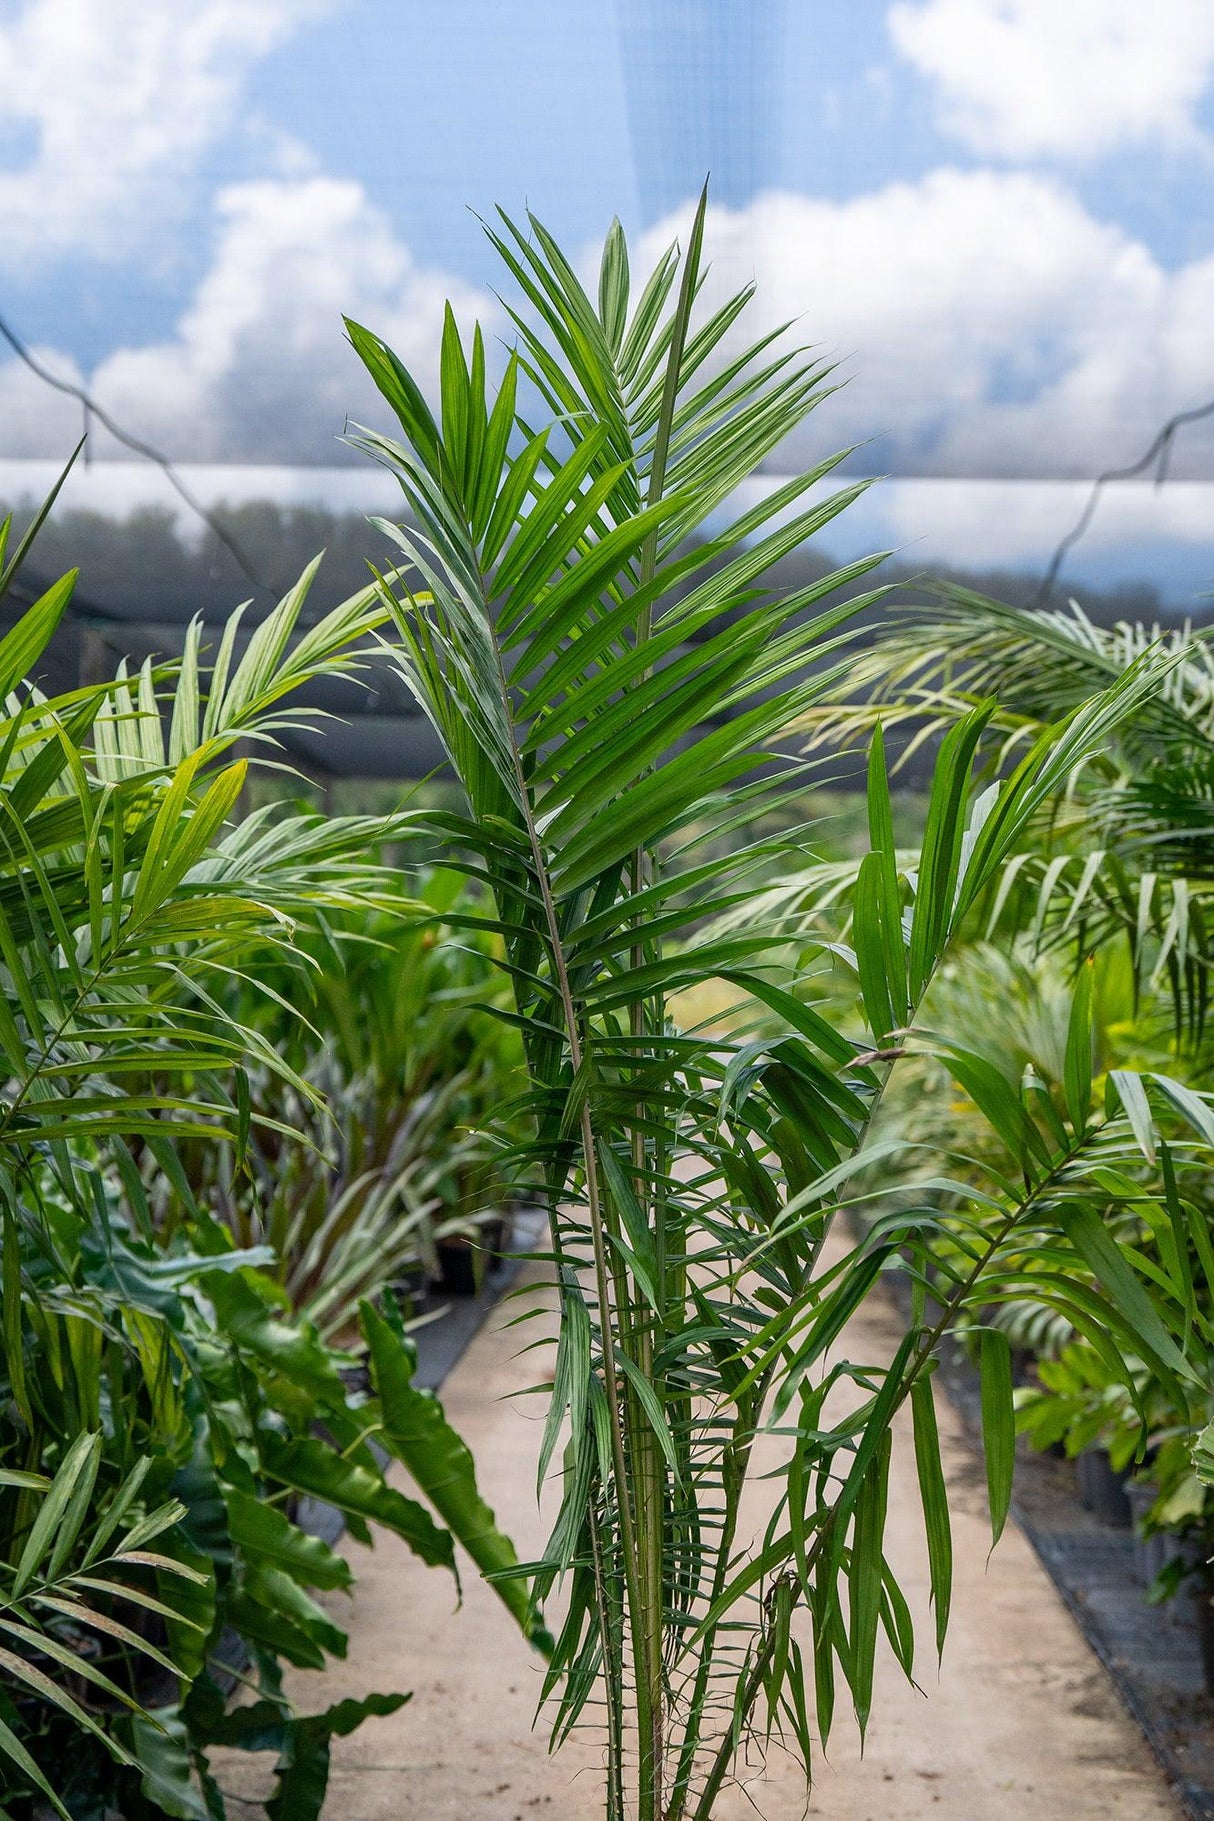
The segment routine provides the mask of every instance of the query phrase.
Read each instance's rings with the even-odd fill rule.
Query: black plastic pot
[[[1082,1504],[1101,1522],[1114,1528],[1128,1528],[1131,1523],[1131,1511],[1126,1489],[1126,1473],[1113,1471],[1106,1451],[1102,1449],[1085,1449],[1076,1458],[1078,1487]]]
[[[465,1237],[453,1237],[438,1240],[436,1247],[439,1270],[436,1286],[442,1294],[451,1297],[471,1297],[476,1294],[483,1274],[483,1260],[474,1249],[472,1242]]]
[[[473,1236],[454,1235],[438,1240],[436,1248],[439,1266],[437,1286],[444,1295],[455,1297],[471,1297],[479,1293],[487,1271],[492,1269],[503,1257],[513,1225],[505,1216],[493,1216],[479,1224]]]

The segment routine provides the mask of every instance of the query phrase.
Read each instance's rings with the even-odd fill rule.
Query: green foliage
[[[190,1187],[189,1147],[226,1148],[238,1175],[266,1132],[283,1148],[306,1141],[281,1108],[320,1109],[322,1091],[232,998],[232,982],[298,963],[297,928],[367,916],[394,899],[369,852],[389,825],[269,816],[233,823],[247,764],[230,756],[235,740],[263,747],[299,713],[287,698],[305,680],[349,668],[384,614],[372,589],[302,629],[309,574],[258,626],[237,660],[235,618],[206,663],[195,627],[180,665],[47,699],[27,682],[70,599],[71,576],[41,596],[0,644],[0,1040],[5,1062],[0,1099],[0,1743],[7,1813],[30,1814],[43,1801],[77,1821],[104,1815],[223,1817],[207,1754],[217,1744],[276,1753],[279,1777],[271,1815],[318,1815],[332,1738],[405,1698],[382,1694],[300,1718],[282,1695],[282,1665],[318,1668],[346,1650],[345,1632],[314,1594],[351,1587],[349,1563],[300,1525],[300,1496],[329,1500],[363,1540],[379,1525],[398,1533],[424,1560],[454,1571],[463,1528],[475,1560],[510,1569],[514,1555],[477,1496],[472,1466],[432,1398],[394,1379],[390,1409],[346,1384],[349,1357],[327,1347],[313,1323],[293,1317],[265,1245],[240,1248]],[[388,1483],[375,1434],[407,1454],[417,1498]],[[514,1576],[502,1597],[539,1641],[523,1578]],[[253,1102],[249,1079],[275,1082],[281,1099],[267,1109]],[[251,1685],[252,1703],[232,1707],[233,1675]],[[380,1319],[367,1309],[368,1336],[387,1354]]]
[[[494,893],[481,922],[503,941],[530,1077],[535,1139],[525,1154],[544,1169],[561,1322],[540,1471],[563,1435],[562,1506],[536,1579],[541,1592],[563,1579],[567,1609],[547,1679],[557,1741],[594,1711],[605,1728],[608,1821],[708,1821],[742,1738],[752,1738],[760,1709],[804,1756],[829,1733],[839,1677],[864,1725],[880,1633],[911,1672],[910,1615],[883,1551],[890,1425],[912,1401],[938,1626],[948,1617],[950,1556],[929,1376],[942,1335],[987,1299],[1021,1293],[1026,1252],[1034,1258],[1034,1292],[1067,1311],[1112,1357],[1149,1356],[1183,1399],[1194,1375],[1142,1288],[1145,1264],[1133,1244],[1098,1232],[1098,1172],[1136,1157],[1162,1115],[1189,1121],[1184,1145],[1204,1153],[1214,1132],[1205,1103],[1163,1080],[1110,1091],[1103,1110],[1082,1105],[1087,1001],[1076,999],[1061,1108],[922,1021],[935,979],[1048,805],[1156,699],[1162,667],[1150,654],[1032,741],[1009,778],[974,792],[992,707],[967,712],[940,747],[918,863],[900,862],[879,739],[869,776],[870,852],[843,891],[853,908],[847,932],[818,925],[818,954],[855,979],[860,1003],[837,1023],[812,1004],[753,888],[757,872],[799,858],[802,831],[788,828],[789,730],[841,690],[839,589],[872,569],[874,559],[780,599],[763,587],[771,566],[847,506],[857,486],[804,502],[839,457],[781,484],[722,527],[739,487],[827,392],[828,371],[771,337],[748,348],[735,334],[748,292],[699,318],[701,208],[683,256],[673,248],[636,292],[618,225],[604,247],[597,306],[540,222],[501,223],[491,238],[518,289],[518,346],[494,395],[478,330],[466,351],[449,316],[442,343],[440,417],[392,351],[356,323],[350,337],[400,423],[399,440],[367,431],[359,441],[401,479],[409,523],[385,527],[416,583],[386,583],[409,685],[442,739],[467,807],[427,823],[459,843]],[[953,1264],[932,1270],[941,1313],[929,1321],[924,1297],[893,1361],[859,1366],[848,1357],[847,1326],[888,1263],[901,1256],[925,1290],[932,1238],[942,1224],[934,1189],[871,1184],[885,1087],[914,1055],[937,1055],[989,1126],[993,1166],[950,1223]],[[723,980],[776,1014],[777,1030],[731,1038],[674,1024],[676,998]],[[1005,1346],[985,1343],[988,1466],[995,1533],[1006,1515],[1013,1429]],[[760,1461],[771,1504],[762,1543],[746,1554],[738,1532],[744,1487]],[[863,1198],[874,1221],[860,1244],[845,1241],[839,1212]]]
[[[1094,624],[1074,602],[1066,613],[1034,613],[953,588],[912,616],[889,622],[857,668],[857,703],[818,716],[817,737],[853,737],[877,715],[915,728],[911,745],[949,725],[982,695],[997,698],[995,761],[1000,762],[1046,723],[1147,661],[1160,666],[1154,695],[1050,804],[1048,819],[1012,857],[990,908],[990,929],[1037,952],[1028,963],[1055,996],[1063,977],[1050,949],[1096,950],[1104,981],[1128,959],[1134,998],[1122,994],[1120,1047],[1163,1053],[1172,1072],[1200,1081],[1207,1075],[1211,781],[1214,776],[1213,676],[1207,631],[1122,622],[1108,629]],[[1040,1388],[1023,1401],[1024,1420],[1037,1440],[1066,1439],[1069,1448],[1104,1445],[1122,1465],[1142,1453],[1142,1410],[1149,1410],[1147,1467],[1157,1494],[1151,1523],[1190,1525],[1203,1509],[1187,1459],[1201,1407],[1180,1409],[1144,1361],[1133,1362],[1132,1385],[1030,1299],[1009,1315],[1039,1360]],[[1150,1163],[1155,1164],[1149,1111],[1132,1076],[1116,1075]],[[1194,1189],[1196,1251],[1187,1264],[1201,1305],[1207,1199]],[[1093,1059],[1068,1056],[1065,1091],[1073,1115]],[[1138,1237],[1150,1260],[1180,1243],[1148,1226]],[[997,1050],[1002,999],[983,1007]],[[807,880],[789,895],[801,910],[820,885]],[[1043,1037],[1052,1012],[1038,995],[1036,1022]],[[1003,1031],[1005,1067],[1015,1059],[1017,1043]]]
[[[1032,840],[1012,855],[993,908],[1066,945],[1093,948],[1118,936],[1129,942],[1140,986],[1149,994],[1161,985],[1170,993],[1176,1026],[1193,1042],[1201,1038],[1208,998],[1210,893],[1214,872],[1211,807],[1214,796],[1214,672],[1207,629],[1128,623],[1099,627],[1073,602],[1067,612],[1036,612],[950,587],[930,606],[889,618],[870,648],[857,654],[846,702],[812,710],[805,719],[816,743],[833,744],[863,737],[877,719],[902,731],[904,762],[983,699],[996,703],[985,748],[992,769],[1006,763],[1050,724],[1145,663],[1156,672],[1156,685],[1133,716],[1065,782]]]
[[[135,1614],[168,1610],[142,1585],[156,1573],[206,1586],[205,1577],[184,1563],[146,1548],[186,1514],[176,1501],[125,1523],[152,1462],[145,1456],[119,1488],[90,1534],[84,1533],[100,1465],[101,1435],[83,1434],[66,1453],[53,1481],[35,1473],[0,1470],[0,1487],[33,1513],[16,1566],[4,1568],[0,1607],[0,1662],[19,1702],[34,1699],[57,1711],[83,1732],[99,1739],[117,1762],[134,1770],[138,1762],[71,1691],[81,1684],[85,1701],[99,1696],[134,1713],[140,1723],[158,1732],[163,1727],[96,1664],[97,1646],[110,1642],[175,1676],[175,1666],[155,1644],[117,1616],[125,1607]],[[24,1781],[68,1821],[68,1812],[17,1733],[0,1717],[0,1756],[8,1760],[7,1784]]]
[[[326,909],[311,929],[299,930],[290,956],[277,966],[258,966],[256,982],[233,978],[218,990],[223,1003],[293,1072],[246,1063],[252,1121],[243,1160],[208,1143],[191,1146],[183,1161],[195,1195],[218,1212],[241,1245],[267,1244],[276,1255],[273,1270],[295,1309],[307,1315],[328,1339],[348,1341],[358,1333],[358,1301],[420,1266],[436,1275],[438,1243],[457,1236],[477,1246],[481,1227],[522,1189],[503,1170],[504,1139],[523,1128],[509,1113],[523,1089],[521,1040],[496,1014],[508,996],[492,956],[501,945],[465,923],[476,918],[481,902],[454,870],[435,870],[385,877],[372,905],[344,913]],[[310,1144],[282,1135],[306,1130]]]
[[[1054,794],[1009,859],[983,914],[989,942],[969,942],[933,995],[928,1013],[936,1030],[963,1032],[998,1078],[1034,1080],[1037,1102],[1081,1129],[1100,1090],[1118,1098],[1142,1156],[1101,1165],[1087,1209],[1071,1218],[1069,1235],[1090,1273],[1116,1284],[1117,1299],[1149,1323],[1158,1346],[1110,1353],[1079,1317],[1034,1292],[1032,1256],[1023,1258],[1023,1294],[975,1310],[975,1318],[1004,1331],[1030,1363],[1030,1382],[1018,1396],[1019,1422],[1039,1447],[1063,1441],[1071,1454],[1098,1447],[1154,1493],[1145,1527],[1209,1536],[1208,1455],[1195,1443],[1210,1410],[1210,1202],[1202,1169],[1187,1166],[1173,1132],[1157,1143],[1162,1097],[1188,1118],[1200,1105],[1190,1086],[1208,1078],[1208,1003],[1212,672],[1207,632],[1136,624],[1094,625],[1074,602],[1066,613],[1035,613],[951,587],[931,605],[886,623],[856,665],[854,701],[811,716],[817,741],[857,738],[878,719],[909,734],[904,757],[992,697],[986,756],[995,772],[1049,723],[1145,665],[1158,672],[1153,693]],[[943,1127],[959,1120],[969,1128],[968,1157],[939,1206],[962,1207],[981,1174],[972,1167],[976,1152],[989,1165],[988,1121],[966,1114],[982,1102],[982,1078],[970,1072],[967,1101],[944,1106],[929,1073],[886,1107],[886,1122],[905,1140],[940,1142]],[[842,902],[860,914],[860,880],[846,864],[786,882],[775,905],[788,932],[819,922]],[[947,1218],[932,1251],[942,1261],[955,1252]],[[1194,1381],[1177,1382],[1177,1352],[1189,1363]]]

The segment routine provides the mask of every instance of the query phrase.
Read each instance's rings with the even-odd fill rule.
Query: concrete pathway
[[[1177,1821],[1180,1813],[1151,1754],[1021,1534],[1011,1524],[988,1567],[989,1531],[980,1471],[943,1399],[939,1418],[953,1498],[956,1587],[943,1671],[933,1661],[925,1557],[908,1436],[898,1436],[891,1482],[888,1546],[916,1619],[922,1695],[909,1688],[891,1656],[880,1662],[867,1748],[861,1760],[849,1714],[842,1713],[808,1804],[796,1769],[777,1755],[719,1803],[718,1821],[802,1821],[1154,1821]],[[295,1675],[292,1693],[304,1709],[370,1690],[413,1689],[413,1700],[395,1716],[371,1722],[337,1746],[324,1821],[601,1821],[603,1810],[593,1749],[576,1738],[553,1760],[531,1723],[542,1671],[491,1592],[472,1580],[457,1611],[448,1577],[422,1567],[390,1537],[352,1555],[357,1577],[349,1660],[324,1678]],[[534,1464],[540,1430],[536,1404],[510,1396],[543,1376],[545,1358],[520,1351],[538,1334],[539,1322],[507,1327],[526,1305],[515,1298],[495,1313],[443,1387],[446,1409],[476,1457],[481,1486],[524,1557],[538,1552],[546,1533],[534,1501]],[[854,1357],[888,1357],[898,1340],[898,1318],[889,1304],[873,1299],[848,1337]],[[256,1794],[247,1766],[229,1762],[220,1779],[229,1790]]]

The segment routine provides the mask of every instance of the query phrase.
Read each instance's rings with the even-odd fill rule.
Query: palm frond
[[[149,1547],[184,1516],[184,1507],[173,1500],[150,1511],[141,1509],[138,1497],[152,1462],[144,1457],[98,1513],[94,1499],[101,1449],[101,1435],[81,1434],[66,1449],[55,1477],[0,1469],[0,1496],[21,1498],[31,1514],[25,1542],[17,1564],[0,1566],[0,1666],[10,1687],[47,1703],[100,1740],[119,1763],[136,1764],[115,1731],[104,1723],[104,1705],[131,1713],[155,1731],[158,1722],[93,1662],[88,1640],[117,1641],[175,1678],[180,1670],[151,1639],[142,1635],[120,1616],[125,1609],[169,1610],[147,1588],[150,1571],[172,1580],[202,1582],[197,1570]],[[14,1732],[0,1719],[0,1754],[67,1821],[68,1813],[47,1776]],[[170,1616],[187,1628],[192,1622],[184,1611]]]
[[[896,856],[882,740],[871,743],[870,851],[849,882],[819,877],[812,889],[850,898],[849,938],[821,937],[859,987],[858,1027],[848,1036],[797,993],[773,941],[789,904],[744,913],[762,840],[739,849],[715,838],[774,808],[803,772],[786,736],[849,681],[841,630],[862,602],[824,605],[840,576],[781,599],[763,587],[771,564],[845,507],[857,489],[803,503],[834,457],[732,516],[725,502],[830,389],[821,365],[761,338],[740,356],[726,350],[748,295],[698,319],[703,201],[684,252],[661,259],[634,307],[623,235],[608,236],[596,305],[541,224],[501,222],[491,238],[519,288],[518,349],[492,398],[479,334],[466,354],[450,318],[442,341],[440,422],[383,341],[353,323],[350,336],[402,428],[399,440],[368,430],[359,441],[400,479],[408,522],[383,526],[413,583],[386,585],[408,685],[440,736],[467,806],[432,823],[461,844],[494,894],[484,925],[501,937],[530,1076],[534,1137],[526,1156],[543,1170],[562,1316],[540,1472],[564,1435],[561,1507],[535,1582],[540,1597],[563,1575],[571,1600],[546,1683],[556,1740],[597,1711],[606,1724],[608,1821],[707,1821],[742,1734],[764,1700],[808,1749],[810,1727],[793,1694],[804,1663],[793,1614],[808,1614],[825,1736],[836,1668],[865,1723],[878,1631],[909,1665],[909,1619],[884,1555],[885,1467],[892,1416],[914,1396],[939,1607],[948,1610],[937,1463],[923,1391],[940,1334],[1024,1230],[1100,1275],[1080,1208],[1090,1172],[1137,1143],[1133,1108],[1095,1129],[1076,1091],[1073,1128],[1041,1127],[1013,1088],[991,1089],[980,1060],[948,1052],[1015,1164],[1002,1162],[985,1193],[990,1226],[971,1240],[976,1273],[953,1284],[940,1323],[920,1315],[888,1370],[820,1364],[895,1253],[920,1255],[935,1207],[885,1208],[872,1236],[835,1263],[823,1248],[841,1209],[862,1193],[884,1081],[909,1049],[930,984],[1021,843],[1073,777],[1155,708],[1165,662],[1150,652],[1030,739],[1011,776],[974,795],[975,767],[996,715],[992,704],[967,710],[940,745],[922,850],[911,867]],[[718,980],[751,994],[779,1017],[779,1032],[755,1037],[679,1031],[670,1014],[674,993]],[[748,1558],[736,1547],[742,1494],[758,1432],[778,1426],[790,1450],[764,1543]],[[1175,1342],[1145,1325],[1113,1259],[1114,1285],[1089,1292],[1088,1311],[1121,1345],[1148,1345],[1175,1376]],[[992,1514],[1002,1525],[1011,1455],[997,1336],[989,1352]],[[852,1379],[859,1408],[838,1422],[822,1408],[833,1383]],[[520,372],[549,414],[538,430],[517,416]],[[1213,1131],[1205,1104],[1182,1111],[1202,1146]]]
[[[1161,660],[1156,687],[1138,718],[1121,729],[1118,750],[1137,763],[1214,738],[1214,660],[1208,634],[1187,624],[1179,629],[1126,623],[1107,628],[1092,623],[1074,600],[1065,611],[1020,609],[957,587],[941,588],[930,605],[902,609],[878,626],[875,641],[856,656],[849,704],[828,707],[806,720],[816,743],[857,736],[880,719],[886,726],[910,722],[914,737],[910,751],[980,701],[997,700],[996,724],[1007,751],[1065,716],[1155,652]]]

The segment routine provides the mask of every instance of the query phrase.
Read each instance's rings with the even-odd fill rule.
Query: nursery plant
[[[311,1100],[278,1070],[249,1065],[250,1105],[263,1117],[251,1128],[244,1160],[208,1143],[192,1146],[183,1161],[193,1189],[213,1206],[242,1245],[265,1243],[274,1250],[274,1270],[292,1302],[331,1339],[357,1335],[359,1301],[389,1283],[439,1277],[441,1252],[459,1246],[461,1259],[481,1260],[510,1190],[495,1160],[510,1126],[506,1110],[522,1091],[522,1050],[518,1032],[493,1014],[509,993],[492,957],[493,938],[462,926],[478,900],[458,870],[422,868],[383,874],[372,903],[320,912],[312,929],[298,928],[289,957],[258,967],[256,981],[232,977],[218,995],[306,1084]],[[285,1126],[310,1133],[306,1145],[280,1129]],[[281,829],[272,821],[264,838],[281,843]],[[291,824],[302,836],[310,820],[299,815]]]
[[[904,760],[988,696],[997,703],[987,734],[987,766],[998,767],[1058,717],[1112,684],[1155,651],[1167,666],[1158,692],[1070,777],[1032,836],[1010,855],[987,907],[987,931],[1054,986],[1092,951],[1099,953],[1098,976],[1128,975],[1118,1049],[1140,1056],[1152,1052],[1185,1081],[1208,1079],[1214,752],[1214,676],[1208,627],[1135,623],[1095,625],[1073,599],[1063,611],[1028,611],[957,588],[941,587],[932,600],[892,613],[857,657],[847,701],[812,708],[806,721],[816,742],[862,738],[878,723],[901,728]],[[1119,1469],[1134,1463],[1154,1495],[1147,1528],[1203,1540],[1208,1530],[1208,1445],[1192,1453],[1206,1408],[1188,1398],[1179,1406],[1143,1360],[1130,1361],[1133,1385],[1065,1322],[1050,1321],[1031,1299],[1013,1315],[1024,1334],[1035,1327],[1051,1336],[1037,1390],[1024,1392],[1020,1420],[1038,1442],[1108,1448]],[[784,880],[771,902],[790,934],[850,898],[855,869],[835,866]],[[971,948],[957,970],[962,1005],[932,1004],[933,1023],[953,1030],[972,1023],[982,982],[981,950]],[[1014,994],[997,994],[997,1010],[984,1013],[987,1047],[1007,1073],[1018,1061],[1004,1025]],[[1173,1242],[1124,1203],[1148,1262]],[[1186,1263],[1204,1319],[1209,1313],[1203,1246]],[[1200,1246],[1208,1226],[1208,1196],[1194,1186],[1193,1228]],[[1193,1332],[1189,1349],[1202,1375],[1208,1374],[1208,1340]],[[1035,1023],[1042,1028],[1054,1009],[1038,989],[1033,999]],[[1007,1311],[990,1317],[1009,1325]]]
[[[247,771],[233,744],[271,745],[301,682],[349,664],[384,615],[372,588],[301,632],[309,575],[243,643],[234,619],[207,660],[195,626],[180,662],[48,699],[36,686],[40,660],[72,596],[70,574],[43,594],[0,642],[0,1288],[0,1810],[10,1815],[223,1817],[225,1804],[208,1762],[216,1744],[274,1753],[280,1774],[268,1812],[307,1821],[323,1802],[330,1738],[406,1698],[385,1692],[300,1717],[282,1693],[283,1664],[317,1668],[345,1651],[345,1632],[313,1594],[351,1586],[347,1560],[295,1522],[301,1497],[327,1500],[365,1541],[375,1526],[393,1530],[427,1561],[455,1571],[457,1537],[478,1567],[499,1570],[515,1558],[477,1493],[470,1459],[434,1400],[412,1385],[413,1355],[392,1302],[358,1312],[373,1389],[355,1394],[311,1323],[292,1319],[265,1246],[240,1248],[190,1185],[181,1159],[187,1143],[229,1147],[240,1166],[260,1117],[247,1086],[252,1070],[277,1078],[311,1107],[318,1095],[257,1028],[222,1003],[234,970],[251,982],[262,960],[293,954],[295,930],[321,917],[375,912],[382,876],[370,853],[382,827],[360,821],[298,824],[232,821]],[[508,1579],[500,1591],[527,1630],[535,1632],[526,1585]],[[385,1455],[405,1463],[416,1497],[386,1483]],[[232,1687],[248,1687],[255,1699],[236,1706]]]
[[[703,200],[687,237],[634,289],[619,224],[606,237],[595,297],[540,222],[499,219],[489,234],[514,290],[515,344],[496,382],[479,329],[466,342],[449,312],[441,346],[441,415],[432,415],[417,379],[371,330],[350,322],[349,335],[400,426],[358,440],[401,481],[405,522],[383,527],[411,581],[384,580],[409,684],[442,740],[466,807],[422,820],[461,849],[493,895],[482,925],[501,936],[530,1078],[535,1140],[518,1155],[544,1169],[560,1327],[537,1470],[560,1475],[562,1506],[535,1579],[542,1593],[562,1583],[565,1613],[547,1680],[556,1743],[577,1723],[602,1727],[608,1821],[708,1821],[740,1748],[780,1732],[810,1770],[844,1687],[864,1727],[881,1630],[909,1675],[915,1650],[908,1610],[883,1548],[891,1426],[904,1405],[912,1413],[939,1644],[947,1624],[952,1556],[930,1378],[941,1338],[975,1299],[1014,1292],[1031,1251],[1037,1288],[1112,1353],[1149,1358],[1182,1398],[1194,1375],[1181,1344],[1153,1309],[1136,1249],[1101,1220],[1095,1178],[1153,1145],[1156,1109],[1173,1108],[1195,1147],[1214,1139],[1206,1102],[1168,1079],[1124,1075],[1092,1106],[1090,1009],[1080,989],[1070,1016],[1063,1108],[919,1025],[919,1009],[952,943],[1044,804],[1160,693],[1167,663],[1149,653],[1034,740],[1009,777],[975,792],[973,767],[993,710],[969,711],[941,745],[917,864],[898,865],[881,737],[872,738],[868,790],[871,850],[860,865],[850,939],[832,950],[852,972],[854,1007],[831,1020],[759,915],[722,934],[712,921],[746,905],[763,873],[802,862],[808,832],[788,825],[788,791],[806,776],[788,737],[812,706],[844,691],[843,627],[875,594],[840,600],[878,561],[864,560],[781,599],[763,587],[769,566],[832,523],[864,483],[827,484],[844,457],[831,453],[785,479],[766,476],[780,445],[812,446],[812,411],[831,391],[830,367],[777,333],[744,338],[749,291],[707,306]],[[889,1262],[901,1257],[922,1283],[935,1206],[891,1197],[857,1245],[838,1218],[881,1155],[871,1135],[887,1082],[912,1052],[938,1048],[999,1141],[977,1218],[953,1222],[955,1264],[930,1318],[922,1293],[894,1358],[860,1363],[848,1354],[848,1323]],[[1009,1510],[1014,1418],[1006,1337],[991,1329],[981,1348],[988,1475],[995,1535]],[[720,980],[779,1016],[775,1034],[732,1038],[675,1024],[676,996]]]
[[[1125,675],[1150,652],[1166,661],[1158,690],[1069,781],[1033,840],[1010,864],[993,908],[1006,908],[1036,935],[1093,946],[1117,936],[1128,941],[1142,987],[1150,996],[1161,984],[1172,996],[1179,1035],[1191,1044],[1201,1039],[1209,993],[1212,794],[1214,790],[1214,669],[1208,628],[1123,622],[1109,628],[1092,623],[1076,600],[1063,610],[1028,610],[952,587],[938,587],[931,601],[901,607],[880,623],[866,648],[857,649],[846,699],[810,709],[805,725],[815,741],[835,744],[865,737],[875,724],[899,728],[902,762],[984,699],[995,703],[984,747],[989,767],[1023,750],[1049,725]]]

